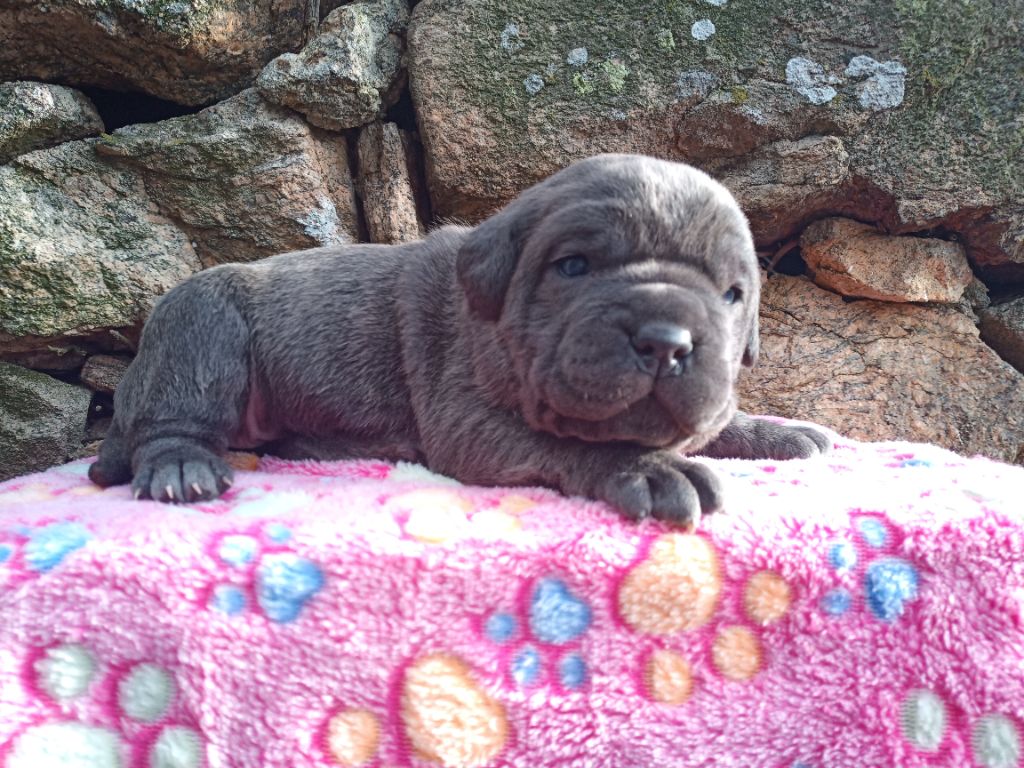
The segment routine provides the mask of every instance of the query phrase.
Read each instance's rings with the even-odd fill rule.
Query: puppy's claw
[[[174,501],[175,497],[174,490],[172,485],[169,484],[165,486],[165,490],[166,498],[170,501]]]
[[[226,476],[221,476],[220,480],[227,488],[231,488],[233,485],[233,481],[230,477]]]
[[[139,501],[142,496],[143,490],[140,488],[135,488],[133,492],[133,494],[134,500]]]
[[[203,497],[203,490],[197,482],[192,482],[190,486],[194,493],[197,499]]]

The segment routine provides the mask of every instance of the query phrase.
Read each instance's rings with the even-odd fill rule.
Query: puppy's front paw
[[[189,503],[216,498],[232,485],[233,472],[226,462],[214,453],[201,448],[182,448],[161,453],[153,458],[139,462],[132,484],[133,493],[136,499],[145,498],[168,503]]]
[[[632,519],[654,518],[689,527],[695,526],[702,515],[719,510],[722,505],[721,487],[718,479],[710,469],[696,462],[689,461],[669,452],[654,452],[634,459],[620,466],[605,479],[597,495],[620,510],[623,514]]]
[[[766,457],[778,460],[798,459],[827,454],[831,450],[832,442],[830,438],[822,432],[812,428],[800,426],[790,427],[782,425],[775,425],[781,433],[778,440],[773,443],[776,455]]]
[[[827,453],[831,450],[832,441],[825,433],[809,427],[784,425],[763,419],[749,417],[744,414],[737,414],[733,421],[710,443],[698,452],[702,455],[717,458],[726,458],[782,460],[804,459]]]

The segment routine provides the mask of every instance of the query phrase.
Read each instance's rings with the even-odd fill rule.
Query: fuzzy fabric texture
[[[717,766],[784,768],[971,766],[1010,768],[1021,765],[1024,716],[1024,470],[923,445],[856,442],[837,437],[830,457],[790,462],[709,461],[727,482],[728,507],[690,534],[651,522],[629,524],[601,505],[541,490],[468,488],[414,466],[370,462],[298,463],[256,459],[223,499],[186,507],[132,501],[127,486],[101,490],[87,482],[85,461],[0,484],[0,765],[9,768],[249,768],[287,766],[602,768]]]

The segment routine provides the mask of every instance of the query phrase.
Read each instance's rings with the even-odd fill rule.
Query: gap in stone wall
[[[193,107],[179,104],[143,93],[117,91],[95,87],[77,87],[91,100],[103,120],[107,132],[129,125],[141,123],[150,123],[199,112],[204,106]]]
[[[357,237],[357,242],[370,242],[369,231],[366,218],[364,203],[360,180],[361,174],[358,147],[359,136],[361,129],[345,131],[348,165],[351,178],[354,184],[355,192],[354,198],[356,211]]]
[[[799,245],[786,252],[776,263],[773,272],[789,276],[798,276],[806,274],[806,264],[801,254]]]

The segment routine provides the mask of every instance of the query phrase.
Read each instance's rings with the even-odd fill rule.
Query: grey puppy
[[[735,380],[757,357],[759,276],[748,222],[726,189],[690,166],[632,155],[603,155],[580,161],[544,180],[477,227],[445,226],[412,245],[348,245],[281,255],[252,264],[220,266],[197,274],[164,296],[144,328],[140,349],[116,393],[114,422],[89,476],[101,486],[131,482],[136,495],[173,503],[210,499],[230,486],[232,474],[223,457],[227,448],[261,448],[280,456],[330,459],[365,457],[417,461],[467,483],[501,485],[542,485],[608,502],[632,518],[653,517],[688,524],[721,506],[720,482],[706,466],[682,458],[681,453],[776,459],[807,457],[827,450],[830,441],[819,432],[752,419],[736,411]]]

